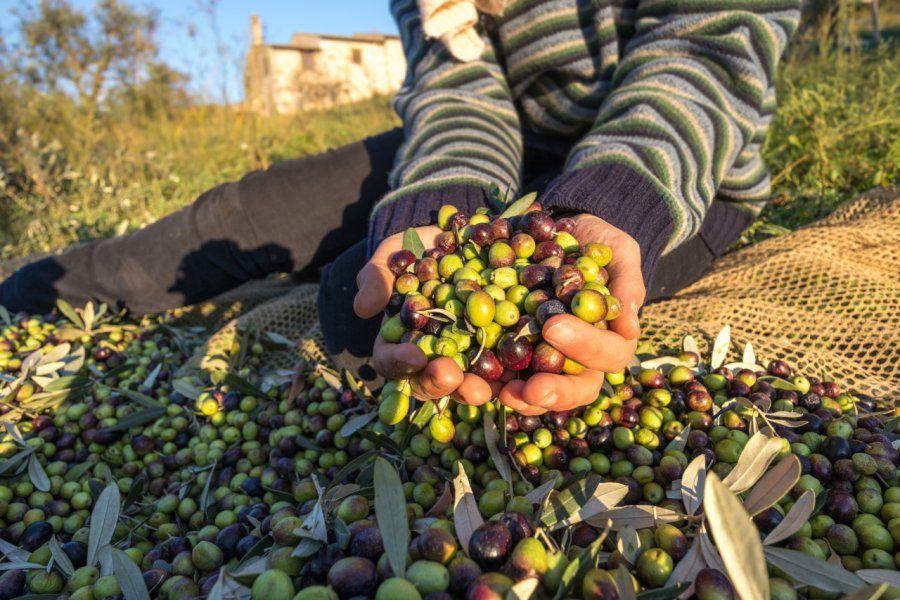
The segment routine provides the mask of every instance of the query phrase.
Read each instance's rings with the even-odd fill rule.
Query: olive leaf
[[[122,511],[127,512],[130,507],[142,497],[147,484],[147,478],[143,475],[139,475],[134,479],[131,487],[126,496],[122,506]]]
[[[861,569],[856,571],[856,575],[865,582],[870,584],[885,583],[892,587],[900,588],[900,571],[884,569]]]
[[[144,581],[141,570],[129,556],[123,551],[116,548],[111,548],[112,558],[113,573],[121,588],[122,594],[126,600],[150,600],[150,596]]]
[[[554,477],[549,479],[539,486],[533,489],[525,495],[526,500],[533,504],[541,505],[548,494],[555,488],[558,478]]]
[[[341,518],[336,518],[332,524],[336,542],[342,549],[346,550],[351,538],[351,534],[347,525]]]
[[[94,467],[95,463],[87,461],[76,465],[65,474],[64,478],[66,482],[75,481],[79,481]]]
[[[873,583],[861,588],[850,594],[845,595],[840,598],[840,600],[879,600],[889,588],[888,584],[884,583],[878,584]]]
[[[683,516],[669,509],[658,507],[654,505],[632,505],[612,508],[593,518],[586,519],[587,523],[595,527],[602,527],[608,524],[611,531],[618,531],[627,526],[639,529],[654,527],[666,523],[670,523],[680,520]]]
[[[887,421],[884,426],[884,434],[889,435],[894,432],[894,431],[900,424],[900,415]]]
[[[323,365],[316,366],[316,374],[320,377],[333,389],[339,392],[343,390],[344,385],[341,381],[341,378],[338,372]]]
[[[48,545],[54,562],[65,577],[70,577],[75,570],[70,558],[63,550],[58,540],[54,534],[49,541]]]
[[[250,590],[236,581],[226,569],[222,568],[219,572],[216,582],[210,591],[207,600],[238,600],[249,595]]]
[[[124,397],[146,408],[161,408],[164,406],[153,398],[145,394],[135,391],[118,388],[110,388],[115,392]]]
[[[748,341],[745,346],[743,351],[742,360],[745,364],[755,365],[757,361],[755,353],[751,343]]]
[[[273,344],[289,347],[293,347],[297,345],[297,341],[291,339],[287,337],[276,332],[266,332],[266,336]]]
[[[145,379],[141,385],[141,388],[147,390],[151,390],[153,387],[158,377],[162,370],[163,363],[161,360],[148,375]]]
[[[525,213],[529,207],[533,204],[537,197],[537,192],[532,192],[522,197],[511,204],[500,214],[498,218],[508,219],[512,217],[521,215]]]
[[[780,390],[801,392],[799,387],[787,380],[774,376],[766,375],[758,378],[758,381],[764,381],[769,383],[774,388]]]
[[[453,497],[450,483],[444,483],[441,495],[435,502],[429,510],[425,513],[425,517],[429,517],[444,518],[447,510],[452,505]]]
[[[522,337],[533,338],[541,334],[542,329],[540,323],[535,319],[530,319],[515,333],[515,338],[518,339]]]
[[[530,577],[517,582],[513,585],[505,596],[505,600],[530,600],[535,594],[541,582],[536,577]]]
[[[396,574],[405,573],[407,551],[409,543],[409,528],[405,497],[400,476],[395,466],[382,457],[376,457],[374,465],[375,511],[379,528],[392,570]]]
[[[294,534],[302,538],[296,548],[292,551],[291,556],[296,557],[305,558],[313,555],[327,542],[328,536],[327,524],[320,494],[319,500],[313,507],[312,511],[306,515],[301,526],[294,530]],[[314,479],[317,489],[319,489],[318,482]]]
[[[298,436],[295,441],[301,447],[307,450],[311,450],[319,452],[323,452],[324,450],[322,447],[310,440],[303,436]]]
[[[231,372],[227,372],[224,378],[224,384],[228,386],[233,390],[248,396],[252,396],[258,398],[265,398],[266,394],[255,385],[251,383],[247,380]]]
[[[332,485],[338,484],[351,475],[356,473],[365,467],[373,458],[377,454],[377,450],[372,449],[346,463],[335,475],[332,481]]]
[[[688,437],[691,431],[691,426],[687,425],[664,447],[664,454],[670,452],[681,452],[685,449]]]
[[[371,422],[376,418],[378,413],[375,411],[369,411],[362,414],[354,416],[347,420],[341,428],[339,434],[341,437],[348,438]]]
[[[110,431],[118,431],[130,429],[132,427],[154,421],[166,414],[166,408],[161,406],[157,408],[150,408],[127,415],[119,420],[117,423],[109,428]]]
[[[237,572],[245,566],[252,560],[257,557],[262,555],[266,550],[274,544],[274,541],[271,535],[266,535],[259,539],[241,559],[233,569]]]
[[[637,595],[637,600],[675,600],[676,598],[685,597],[687,592],[692,585],[691,582],[684,581],[675,585],[663,588],[647,590]]]
[[[615,506],[629,492],[626,485],[613,483],[604,483],[602,477],[595,475],[591,475],[586,478],[576,481],[550,500],[545,510],[541,512],[539,519],[542,525],[552,531],[564,527],[570,526],[587,519],[595,517]]]
[[[701,354],[699,346],[694,337],[690,335],[685,335],[682,341],[682,348],[684,352],[692,352],[700,356]]]
[[[111,544],[107,544],[99,548],[98,553],[99,568],[101,576],[106,576],[113,575],[113,560],[112,553],[113,547]]]
[[[678,582],[683,581],[691,582],[691,587],[686,592],[688,597],[693,593],[693,582],[700,571],[707,567],[700,548],[700,536],[695,536],[692,544],[689,550],[675,566],[666,582],[665,586],[670,586]]]
[[[96,314],[93,302],[89,301],[81,311],[81,313],[84,323],[84,328],[88,331],[90,331],[95,323]]]
[[[359,430],[357,433],[358,436],[369,441],[387,451],[387,452],[396,456],[403,456],[403,452],[400,446],[392,439],[388,435],[376,433],[368,430]]]
[[[813,512],[815,505],[815,494],[810,490],[806,490],[794,504],[784,518],[765,538],[764,544],[768,546],[779,542],[790,537],[804,526]]]
[[[186,397],[192,400],[197,400],[203,391],[183,379],[177,379],[172,382],[172,386],[173,390]]]
[[[26,443],[25,440],[18,428],[16,424],[8,420],[3,422],[4,428],[12,439],[18,444],[25,447]]]
[[[581,581],[588,570],[595,567],[601,552],[602,546],[608,536],[609,530],[607,527],[593,543],[586,549],[578,554],[576,558],[568,565],[564,571],[560,581],[560,585],[555,594],[553,600],[561,600],[569,596],[577,583]]]
[[[754,534],[755,526],[739,500],[714,473],[709,473],[704,498],[705,515],[710,531],[736,591],[742,600],[767,600],[769,596],[769,583],[762,545],[758,536]]]
[[[865,585],[865,581],[855,574],[799,551],[771,546],[766,546],[763,551],[766,559],[772,566],[779,569],[789,576],[807,585],[812,585],[825,591],[850,593]]]
[[[409,228],[404,231],[402,248],[413,253],[418,260],[424,255],[425,249],[424,245],[416,229],[414,228]]]
[[[748,513],[753,516],[774,505],[795,486],[801,475],[801,465],[797,456],[792,454],[777,463],[753,486],[744,501],[744,506]]]
[[[0,564],[0,572],[12,570],[34,570],[38,569],[43,570],[47,570],[47,565],[25,561],[17,561],[13,562]],[[58,595],[53,595],[53,598],[58,598]],[[18,600],[23,597],[19,596],[16,600]]]
[[[662,356],[642,361],[640,365],[642,369],[659,369],[665,374],[674,367],[681,366],[692,368],[692,363],[681,360],[673,356]]]
[[[512,471],[506,456],[499,450],[500,436],[496,424],[491,414],[484,410],[483,418],[484,436],[487,449],[497,471],[508,484],[511,489],[513,484]],[[504,411],[502,409],[498,411],[499,418],[505,419]]]
[[[1,538],[0,539],[0,552],[8,558],[18,563],[27,562],[31,553],[14,545]],[[45,565],[41,565],[42,568]]]
[[[716,337],[711,354],[710,363],[710,367],[713,369],[723,365],[731,344],[731,329],[730,325],[726,325]]]
[[[636,600],[637,598],[634,588],[632,577],[627,568],[624,564],[619,564],[615,574],[616,587],[619,593],[619,600]]]
[[[118,519],[120,507],[119,502],[119,490],[115,484],[108,484],[100,494],[91,513],[88,544],[87,565],[95,565],[98,561],[100,549],[109,544],[112,539]]]
[[[741,453],[734,469],[724,478],[723,483],[736,493],[740,493],[752,487],[762,476],[770,464],[784,449],[782,438],[769,438],[758,432],[752,436]]]
[[[639,537],[635,528],[630,525],[626,525],[617,533],[616,548],[628,563],[634,565],[641,551],[641,542]]]
[[[34,448],[28,448],[19,452],[10,458],[0,462],[0,476],[5,475],[13,470],[16,476],[17,475],[26,469],[28,464],[28,461],[35,452]]]
[[[706,522],[704,522],[699,529],[696,536],[699,540],[700,550],[704,560],[710,567],[726,573],[726,569],[723,560],[715,546],[708,530]]]
[[[9,312],[4,306],[0,305],[0,320],[4,325],[9,326],[12,324],[11,318]]]
[[[71,323],[81,329],[85,328],[84,322],[69,302],[62,299],[57,299],[57,308]]]
[[[681,494],[687,515],[694,515],[700,507],[704,495],[706,475],[706,460],[705,455],[701,454],[694,458],[682,474],[680,485]]]
[[[453,480],[454,499],[453,512],[455,529],[462,548],[467,556],[469,553],[469,541],[473,533],[484,521],[479,509],[467,475],[462,462],[456,461],[457,474]]]

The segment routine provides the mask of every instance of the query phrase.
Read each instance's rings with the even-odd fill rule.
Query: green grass
[[[296,116],[263,117],[210,106],[182,109],[172,115],[150,118],[140,114],[101,115],[89,118],[62,102],[44,99],[50,106],[34,106],[28,124],[35,129],[32,136],[19,135],[15,153],[6,156],[28,174],[27,185],[17,185],[14,177],[2,173],[4,143],[0,137],[0,210],[6,214],[0,220],[0,258],[6,259],[60,248],[73,242],[104,237],[138,228],[193,201],[202,191],[278,161],[320,152],[391,128],[398,123],[386,96],[360,103]],[[47,121],[40,120],[48,114],[54,115]],[[63,114],[58,108],[71,109]]]
[[[863,191],[879,186],[886,186],[900,181],[900,87],[900,43],[885,43],[880,48],[822,55],[807,47],[795,47],[780,71],[778,85],[778,111],[763,152],[773,177],[773,195],[771,201],[739,244],[744,245],[768,236],[786,232],[826,216],[842,203]]]
[[[86,115],[64,99],[41,96],[28,90],[6,105],[16,109],[14,128],[4,121],[3,93],[0,89],[0,260],[61,248],[73,242],[104,237],[141,227],[188,203],[210,187],[281,160],[315,153],[385,130],[398,124],[386,97],[329,110],[294,116],[263,117],[217,107],[203,106],[145,113],[133,108],[110,114]],[[835,207],[863,190],[900,181],[900,67],[900,43],[889,42],[874,50],[830,51],[811,38],[797,41],[780,69],[778,79],[779,107],[764,153],[773,175],[773,200],[737,245],[744,245],[791,230],[830,213]]]

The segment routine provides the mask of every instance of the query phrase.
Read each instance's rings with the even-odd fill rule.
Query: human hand
[[[441,357],[429,362],[424,352],[413,343],[388,343],[379,335],[375,342],[373,350],[373,367],[383,376],[390,379],[409,379],[413,395],[420,399],[435,399],[450,395],[460,402],[475,405],[484,404],[496,396],[502,384],[498,382],[490,384],[482,378],[470,373],[464,373],[451,358]],[[395,277],[386,264],[392,254],[402,249],[403,234],[399,233],[384,239],[371,258],[357,276],[358,292],[354,300],[354,312],[361,318],[366,319],[374,317],[383,311],[388,304],[394,288]],[[415,228],[426,249],[434,248],[436,238],[442,231],[437,225]]]
[[[645,288],[642,277],[640,248],[635,240],[623,231],[594,216],[585,214],[574,217],[576,228],[574,234],[581,244],[597,242],[609,245],[613,252],[612,262],[606,267],[610,277],[608,284],[610,292],[622,301],[622,311],[619,317],[609,322],[609,330],[602,330],[572,315],[559,315],[547,320],[542,329],[542,338],[567,357],[585,367],[581,373],[575,374],[536,373],[526,380],[512,380],[499,393],[500,402],[523,414],[535,415],[550,411],[568,410],[591,403],[598,397],[606,373],[620,371],[626,366],[635,352],[640,331],[638,311],[645,298]]]

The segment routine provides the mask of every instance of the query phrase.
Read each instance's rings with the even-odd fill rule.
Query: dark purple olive
[[[504,523],[489,521],[481,525],[473,532],[469,542],[469,555],[483,570],[496,570],[503,566],[513,547],[513,538],[509,527]]]

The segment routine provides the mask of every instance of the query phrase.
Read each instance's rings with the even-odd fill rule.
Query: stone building
[[[374,34],[359,34],[344,36],[295,33],[287,44],[264,43],[260,20],[255,14],[251,19],[252,44],[248,52],[244,76],[246,107],[264,114],[290,114],[306,110],[362,100],[380,94],[389,94],[399,89],[405,75],[405,61],[399,36]]]

